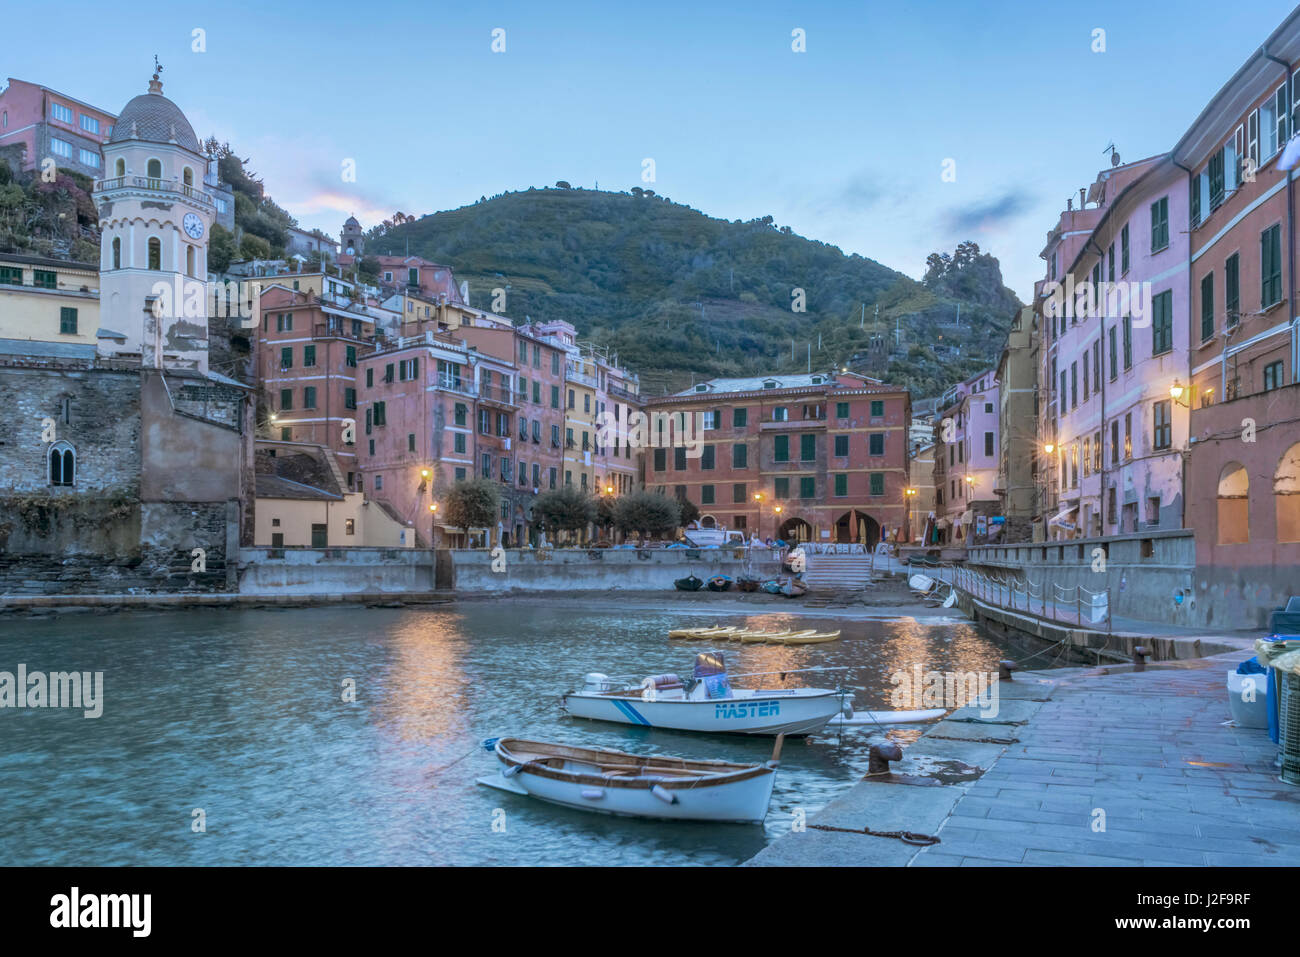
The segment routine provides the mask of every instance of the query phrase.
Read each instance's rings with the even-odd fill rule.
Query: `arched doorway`
[[[1273,488],[1275,503],[1276,527],[1276,542],[1300,542],[1300,443],[1295,443],[1281,457],[1274,477]]]
[[[777,537],[789,543],[810,541],[812,537],[812,526],[802,518],[792,517],[785,520],[779,527],[777,531]]]
[[[1249,478],[1245,468],[1238,462],[1229,462],[1221,471],[1217,492],[1217,544],[1240,544],[1249,542]]]
[[[868,514],[860,510],[853,510],[842,515],[835,521],[835,542],[840,543],[853,543],[864,544],[869,550],[874,547],[880,539],[880,527],[878,522]]]

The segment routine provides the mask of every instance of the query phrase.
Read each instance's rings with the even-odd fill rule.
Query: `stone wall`
[[[347,595],[360,596],[430,594],[435,590],[434,553],[426,549],[396,548],[281,549],[245,548],[240,550],[239,591],[242,596],[298,596]]]
[[[600,590],[672,590],[674,580],[692,575],[704,579],[723,573],[733,578],[745,574],[744,549],[544,549],[503,549],[495,561],[490,550],[460,549],[444,551],[451,563],[451,584],[459,594],[478,592]],[[752,576],[767,579],[781,575],[779,558],[766,556],[752,560]],[[493,571],[494,561],[500,570]]]

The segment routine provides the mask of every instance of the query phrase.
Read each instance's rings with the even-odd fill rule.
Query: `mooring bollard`
[[[1134,671],[1144,671],[1146,666],[1146,661],[1149,651],[1143,646],[1134,646],[1133,652],[1134,660]]]
[[[902,760],[902,750],[899,745],[893,743],[872,745],[869,751],[869,761],[868,774],[875,775],[890,774],[889,762]]]
[[[999,662],[999,681],[1013,681],[1012,673],[1015,669],[1016,665],[1014,661],[1005,659]]]

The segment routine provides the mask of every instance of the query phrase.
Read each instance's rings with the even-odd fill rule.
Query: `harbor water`
[[[513,599],[428,607],[211,610],[62,615],[0,622],[0,672],[103,672],[102,716],[88,719],[77,709],[0,708],[0,865],[514,865],[733,864],[746,860],[862,777],[870,744],[886,736],[906,746],[922,725],[787,741],[765,825],[710,825],[615,818],[556,807],[478,786],[475,779],[497,771],[497,761],[480,746],[489,737],[508,735],[692,757],[761,762],[771,755],[772,740],[692,734],[585,721],[563,715],[558,699],[587,673],[689,675],[695,652],[715,646],[666,639],[668,629],[701,624],[699,612],[619,610],[618,602],[571,607]],[[858,710],[892,708],[890,674],[913,669],[989,673],[1009,650],[962,619],[829,622],[795,612],[729,617],[727,624],[841,628],[841,640],[810,647],[721,644],[732,674],[822,666],[844,670],[737,680],[736,685],[849,687]]]

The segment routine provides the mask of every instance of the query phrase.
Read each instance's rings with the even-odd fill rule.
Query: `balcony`
[[[572,369],[568,369],[566,373],[566,381],[572,382],[586,386],[595,389],[599,388],[598,381],[595,377],[587,375]]]
[[[508,387],[489,386],[485,385],[478,388],[478,395],[481,400],[503,405],[514,407],[516,404],[512,390]]]
[[[764,421],[759,425],[762,432],[792,430],[808,430],[827,429],[827,419],[793,419],[782,421]]]
[[[445,375],[439,375],[437,379],[437,388],[444,390],[458,393],[469,396],[474,396],[476,393],[472,383],[470,381],[457,377],[453,377]]]
[[[137,190],[160,194],[167,194],[184,198],[204,206],[215,208],[215,204],[211,195],[199,189],[174,181],[138,176],[123,176],[110,179],[98,180],[94,186],[94,192],[101,193],[124,189],[129,190]]]

